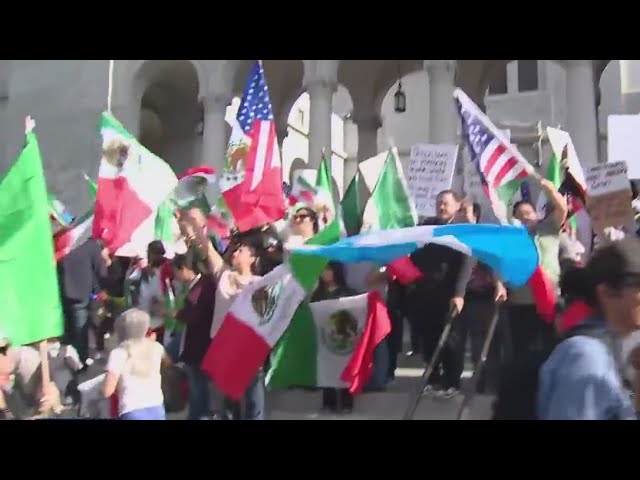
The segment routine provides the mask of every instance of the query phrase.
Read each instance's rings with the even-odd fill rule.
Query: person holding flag
[[[568,212],[566,200],[552,182],[538,175],[533,175],[529,178],[536,180],[549,203],[545,219],[540,219],[537,213],[536,208],[532,203],[524,200],[516,203],[513,208],[513,217],[528,230],[536,245],[539,255],[541,268],[545,276],[552,284],[548,287],[555,291],[559,282],[560,272],[559,254],[560,246],[560,233]],[[530,284],[509,292],[509,299],[507,304],[512,351],[520,355],[535,350],[548,348],[554,341],[555,333],[552,322],[556,316],[552,315],[547,318],[541,318],[540,307],[536,302]]]
[[[260,268],[257,248],[248,243],[237,243],[233,245],[234,250],[230,255],[230,264],[227,264],[204,233],[205,218],[198,210],[191,210],[189,215],[184,213],[181,217],[180,226],[186,238],[189,248],[197,248],[201,254],[206,255],[208,266],[208,272],[215,278],[217,285],[215,292],[215,304],[209,337],[213,339],[222,325],[225,316],[231,307],[234,301],[243,289],[260,278],[257,274]],[[265,413],[264,409],[265,391],[264,383],[262,379],[262,371],[256,377],[245,393],[245,411],[241,412],[240,404],[225,398],[225,407],[234,419],[263,420]]]

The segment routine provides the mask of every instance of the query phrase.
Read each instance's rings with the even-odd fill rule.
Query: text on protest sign
[[[458,149],[456,145],[417,144],[412,147],[411,151],[407,182],[410,193],[415,203],[416,209],[419,216],[429,217],[435,215],[435,205],[437,193],[451,188],[457,155]]]
[[[616,162],[596,166],[589,168],[586,175],[587,193],[590,196],[598,196],[623,190],[630,191],[630,186],[627,174],[627,167],[626,162]]]
[[[586,174],[587,200],[587,209],[593,225],[594,230],[598,233],[602,233],[605,228],[625,226],[633,222],[633,213],[631,205],[631,193],[629,181],[627,175],[627,166],[625,162],[617,162],[591,167]]]

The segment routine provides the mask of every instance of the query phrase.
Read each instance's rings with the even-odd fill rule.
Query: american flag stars
[[[244,132],[247,133],[251,131],[255,120],[268,121],[273,121],[273,113],[263,69],[261,62],[256,62],[249,76],[249,80],[246,85],[237,120]]]

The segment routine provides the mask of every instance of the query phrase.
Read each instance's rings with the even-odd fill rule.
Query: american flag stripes
[[[472,107],[477,108],[465,94],[460,95],[455,99],[462,122],[463,133],[466,138],[472,157],[472,161],[476,162],[482,177],[490,187],[496,189],[513,180],[525,179],[530,173],[531,168],[528,162],[519,155],[514,150],[496,129],[487,124],[487,118],[476,113]]]
[[[466,140],[472,160],[477,167],[486,194],[490,198],[496,214],[501,221],[506,221],[505,214],[497,209],[497,201],[506,204],[517,190],[521,181],[527,177],[533,172],[533,168],[517,150],[479,109],[465,93],[457,88],[454,93],[455,103],[462,122],[462,133]],[[502,187],[514,187],[505,189],[501,192]]]

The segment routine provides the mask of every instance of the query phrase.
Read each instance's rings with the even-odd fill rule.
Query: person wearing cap
[[[572,270],[571,293],[573,301],[581,300],[587,308],[582,309],[586,313],[575,327],[577,333],[567,337],[557,345],[539,371],[537,406],[538,418],[542,420],[623,420],[636,418],[629,394],[623,386],[614,346],[616,337],[624,342],[640,329],[640,241],[632,237],[612,242],[597,249],[584,268]]]

